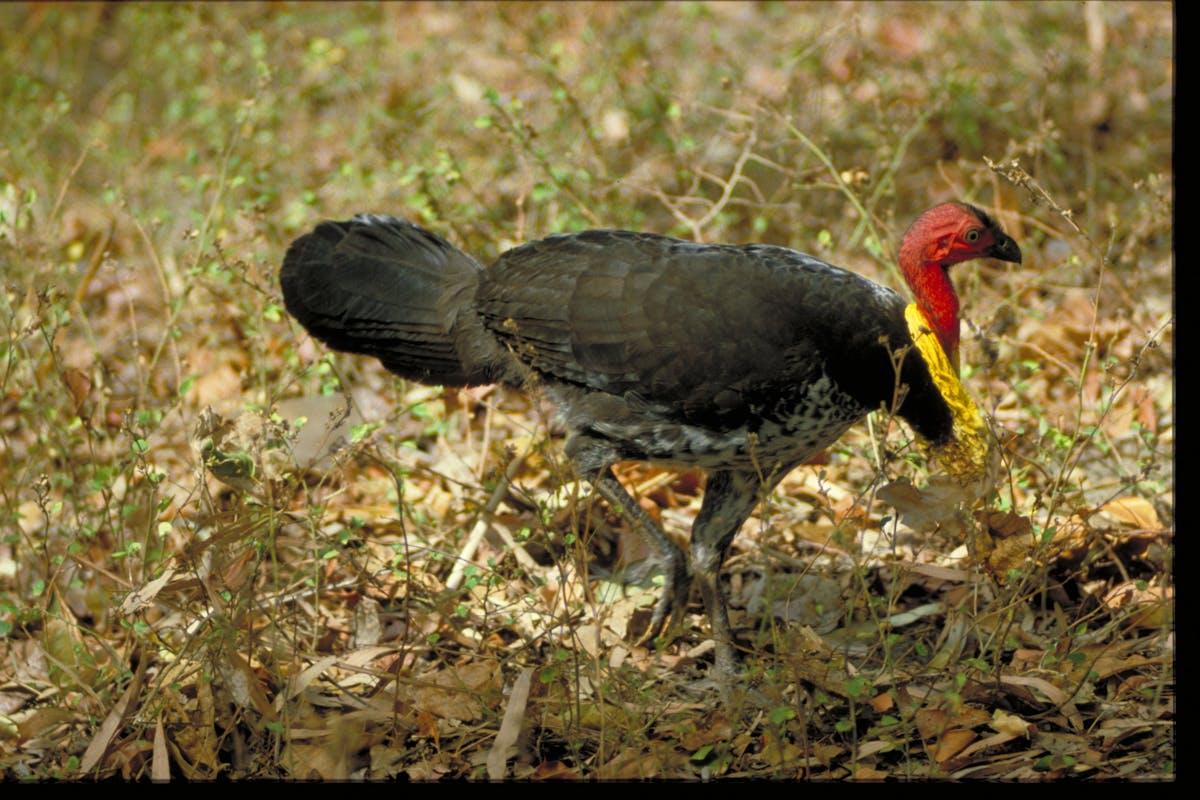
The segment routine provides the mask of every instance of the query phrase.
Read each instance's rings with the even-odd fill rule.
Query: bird
[[[1020,264],[1021,248],[988,213],[966,202],[944,202],[922,213],[903,235],[898,262],[914,302],[894,290],[805,253],[772,244],[707,244],[645,232],[603,229],[557,234],[508,249],[487,266],[435,233],[398,217],[370,214],[321,223],[289,245],[279,273],[285,308],[311,335],[332,349],[374,357],[396,375],[428,385],[460,387],[497,383],[545,396],[556,408],[566,432],[564,451],[577,474],[628,521],[649,546],[663,571],[663,587],[642,642],[679,631],[694,583],[699,586],[715,644],[714,667],[720,677],[736,674],[738,657],[720,574],[728,548],[756,506],[791,470],[824,451],[867,414],[881,409],[903,419],[941,467],[963,486],[985,485],[992,449],[980,412],[958,381],[959,301],[948,272],[952,265],[982,257]],[[706,473],[701,506],[692,526],[687,556],[620,484],[612,467],[629,460]]]

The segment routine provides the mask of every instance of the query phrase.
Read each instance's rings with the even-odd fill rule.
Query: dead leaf
[[[734,731],[733,724],[727,716],[720,712],[712,712],[697,720],[694,725],[687,728],[680,736],[679,743],[686,750],[693,752],[705,746],[727,742],[732,738]]]
[[[123,724],[126,714],[133,705],[135,699],[140,699],[143,682],[147,667],[147,660],[143,659],[128,686],[111,709],[89,744],[80,762],[80,774],[86,775],[92,771],[106,751],[111,741]]]
[[[551,761],[539,764],[530,777],[536,780],[568,780],[575,781],[582,780],[584,776],[573,770],[561,761]]]
[[[889,779],[892,776],[886,771],[877,769],[873,767],[865,765],[860,765],[853,774],[854,780],[859,781],[881,781]]]
[[[946,731],[957,729],[968,729],[990,723],[991,716],[984,710],[969,706],[965,706],[952,713],[944,709],[934,708],[923,708],[918,710],[916,716],[916,723],[921,736],[929,741],[944,735]]]
[[[978,737],[976,733],[968,729],[955,728],[945,732],[938,741],[933,757],[937,762],[941,763],[953,758],[961,752]]]
[[[377,646],[382,638],[383,624],[381,620],[382,608],[380,603],[369,597],[362,597],[354,610],[352,626],[351,645],[355,649]]]
[[[1036,730],[1036,726],[1016,715],[1010,714],[1001,709],[995,709],[990,724],[992,728],[998,732],[1012,737],[1031,736]]]
[[[953,480],[945,476],[933,475],[926,488],[918,488],[906,479],[895,480],[879,488],[878,497],[895,508],[902,522],[914,530],[921,531],[947,530],[962,533],[964,528],[960,515],[961,506],[970,501],[970,492],[966,491]]]
[[[284,695],[289,700],[299,696],[318,677],[337,662],[338,658],[334,656],[328,656],[318,660],[291,678],[288,682]]]
[[[889,693],[885,692],[874,696],[869,702],[872,708],[878,713],[883,713],[892,710],[895,705],[895,700]]]
[[[861,743],[857,749],[857,758],[862,759],[869,758],[877,753],[884,752],[895,748],[896,742],[880,739]]]
[[[260,683],[260,675],[240,653],[226,649],[215,657],[215,664],[234,700],[244,708],[256,710],[266,721],[276,721],[277,715]]]
[[[200,677],[205,671],[201,664],[181,658],[166,665],[160,678],[160,686],[177,686],[163,693],[165,726],[169,733],[167,743],[182,778],[189,780],[213,780],[219,775],[221,767],[220,743],[216,734],[216,710],[211,682]]]
[[[1162,628],[1171,624],[1173,620],[1174,598],[1174,586],[1146,586],[1134,581],[1126,581],[1115,587],[1106,594],[1103,603],[1110,609],[1124,611],[1127,615],[1127,624],[1133,627],[1155,629]]]
[[[92,383],[89,377],[81,370],[74,368],[67,368],[62,373],[61,377],[72,398],[73,413],[78,416],[91,391]]]
[[[1046,679],[1038,676],[1014,675],[1002,675],[999,680],[1002,684],[1035,689],[1043,695],[1049,703],[1059,706],[1067,702],[1069,695],[1063,690]]]
[[[433,714],[425,710],[420,710],[417,714],[417,726],[419,735],[433,740],[436,747],[440,744],[440,734],[437,719]]]
[[[33,710],[28,715],[20,717],[13,725],[12,730],[13,735],[22,739],[30,739],[40,735],[54,726],[70,722],[76,715],[76,711],[68,708],[50,706]]]
[[[994,538],[1005,539],[1020,535],[1029,535],[1032,531],[1032,523],[1028,518],[1010,511],[990,510],[983,510],[977,513],[976,517]]]
[[[633,749],[619,755],[598,769],[598,777],[602,780],[644,780],[656,778],[663,772],[658,758],[654,755]]]
[[[1119,523],[1130,527],[1149,530],[1158,530],[1162,528],[1162,524],[1153,505],[1147,500],[1141,497],[1133,496],[1125,496],[1112,500],[1101,507],[1099,511]]]
[[[150,605],[156,596],[175,574],[175,569],[167,568],[160,576],[129,593],[123,601],[119,609],[119,615],[128,616],[141,609]]]
[[[533,669],[525,667],[518,675],[514,683],[506,705],[505,712],[498,732],[489,751],[486,764],[488,775],[491,780],[500,780],[505,777],[507,759],[516,753],[517,747],[524,721]]]
[[[52,681],[61,688],[71,690],[91,686],[98,673],[93,654],[85,642],[83,636],[73,618],[51,617],[46,622],[41,635],[41,642],[49,661],[49,675]]]
[[[1125,657],[1102,656],[1090,663],[1088,672],[1094,672],[1101,681],[1110,676],[1155,665],[1167,663],[1169,658],[1161,656],[1151,656],[1132,655]],[[1078,670],[1072,675],[1078,677]]]
[[[1144,386],[1135,386],[1131,394],[1131,401],[1136,413],[1136,418],[1140,425],[1152,434],[1158,434],[1158,419],[1153,394],[1150,389]]]
[[[348,714],[332,718],[327,727],[315,741],[311,743],[294,739],[290,741],[281,763],[294,765],[293,778],[344,781],[349,779],[353,766],[364,746],[365,720],[356,715]]]
[[[485,661],[467,663],[421,676],[421,684],[401,691],[418,710],[424,710],[440,718],[469,722],[477,721],[482,718],[485,702],[491,705],[499,699],[501,687],[499,669],[496,664]]]
[[[151,762],[151,780],[156,783],[166,782],[170,780],[170,763],[164,727],[160,716],[155,722]]]
[[[957,755],[959,758],[964,760],[977,753],[982,752],[990,748],[997,747],[1010,741],[1017,737],[1010,733],[1002,732],[981,739],[962,749]]]
[[[239,397],[242,391],[242,372],[229,363],[222,363],[204,371],[193,383],[189,394],[197,406],[203,407],[231,401]]]

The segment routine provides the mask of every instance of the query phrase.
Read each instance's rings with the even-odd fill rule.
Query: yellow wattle
[[[987,477],[990,462],[987,430],[978,407],[966,392],[955,369],[944,351],[938,338],[920,310],[914,303],[905,308],[905,316],[913,342],[928,368],[935,385],[949,407],[952,417],[952,435],[948,443],[934,447],[934,453],[942,467],[954,476],[958,483],[965,486]]]

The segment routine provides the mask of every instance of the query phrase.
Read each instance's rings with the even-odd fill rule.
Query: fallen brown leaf
[[[1153,505],[1145,498],[1134,496],[1125,496],[1108,502],[1101,507],[1099,511],[1119,523],[1136,528],[1150,530],[1157,530],[1162,528],[1162,524]]]

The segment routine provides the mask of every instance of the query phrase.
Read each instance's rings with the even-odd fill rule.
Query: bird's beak
[[[1022,260],[1022,255],[1019,247],[1013,238],[1002,232],[996,231],[995,236],[995,242],[984,252],[985,256],[1003,261],[1020,264]]]

